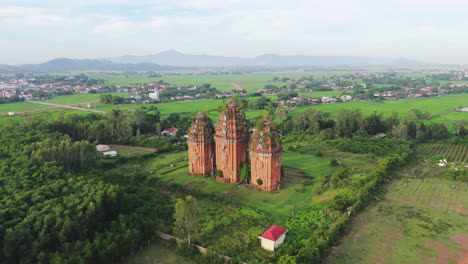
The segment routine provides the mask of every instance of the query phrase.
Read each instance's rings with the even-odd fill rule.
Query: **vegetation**
[[[138,108],[128,104],[118,109],[111,105],[97,105],[107,114],[68,115],[28,117],[0,127],[0,191],[0,232],[1,242],[0,263],[63,263],[90,262],[111,263],[121,261],[155,237],[155,231],[173,233],[188,242],[178,246],[177,252],[201,263],[211,263],[219,258],[215,252],[233,257],[232,262],[266,263],[316,263],[326,258],[346,232],[350,219],[382,195],[395,174],[418,154],[438,175],[422,183],[416,176],[403,184],[390,185],[393,199],[404,197],[408,202],[419,201],[420,208],[437,203],[437,208],[448,208],[465,194],[458,184],[467,180],[464,166],[467,156],[466,123],[457,121],[453,135],[445,123],[434,122],[434,109],[403,108],[395,110],[396,102],[384,102],[382,113],[371,107],[342,109],[326,105],[303,108],[289,113],[277,105],[268,97],[258,97],[253,100],[238,99],[242,105],[257,109],[253,116],[265,110],[272,120],[272,126],[281,129],[283,134],[283,174],[280,191],[268,193],[251,190],[248,185],[220,184],[210,177],[192,177],[187,172],[186,147],[183,136],[192,121],[192,112],[206,109],[214,112],[221,100],[200,101],[187,103],[170,103]],[[158,151],[153,154],[133,153],[114,160],[102,160],[94,150],[97,143],[153,147]],[[259,248],[258,235],[272,224],[277,224],[289,228],[286,242],[275,253]],[[429,217],[425,212],[406,208],[402,205],[397,221],[413,215],[423,218],[422,229],[452,230]],[[440,179],[445,186],[435,199],[427,190]],[[161,137],[162,129],[176,126],[181,133],[176,137]],[[193,254],[193,243],[207,247],[210,253],[203,257]],[[249,180],[249,164],[241,164],[241,176],[246,184]],[[444,157],[455,163],[442,168],[435,163]],[[453,194],[447,186],[454,183],[461,193]],[[406,185],[418,190],[412,192],[405,190]],[[222,176],[223,171],[218,170],[215,175]],[[422,233],[419,227],[410,230]],[[392,112],[386,106],[393,103]],[[271,82],[284,82],[281,78]],[[385,212],[394,209],[382,208]],[[360,102],[364,106],[372,103]]]
[[[466,243],[468,230],[466,226],[466,215],[468,189],[466,184],[442,177],[447,169],[421,160],[414,162],[409,166],[398,173],[397,179],[388,186],[383,200],[372,205],[354,219],[349,227],[349,233],[340,245],[324,263],[364,263],[387,262],[391,263],[412,262],[463,262],[463,255],[466,250]]]
[[[71,143],[70,138],[47,129],[42,122],[18,123],[0,129],[0,140],[2,144],[0,150],[0,178],[2,195],[0,199],[0,234],[1,239],[0,263],[68,263],[91,262],[109,263],[119,260],[131,251],[137,248],[142,241],[151,237],[153,228],[165,224],[173,211],[164,206],[168,203],[164,197],[155,193],[151,194],[152,206],[147,208],[142,207],[141,201],[148,198],[144,189],[134,192],[131,186],[122,187],[102,180],[92,172],[79,172],[70,175],[66,170],[82,170],[92,166],[91,161],[84,157],[89,151],[89,143],[83,142]]]

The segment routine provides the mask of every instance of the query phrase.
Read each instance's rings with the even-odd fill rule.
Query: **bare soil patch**
[[[443,264],[457,263],[458,264],[468,264],[468,234],[458,234],[451,237],[450,241],[455,243],[457,249],[455,251],[451,249],[446,245],[442,243],[437,241],[431,242],[424,244],[424,247],[433,249],[437,253],[437,257],[428,258],[428,261]]]

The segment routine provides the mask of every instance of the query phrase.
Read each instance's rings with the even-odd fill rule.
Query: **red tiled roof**
[[[279,226],[273,225],[263,233],[259,236],[273,241],[277,239],[284,233],[288,231],[288,230]]]
[[[178,131],[179,130],[175,127],[172,127],[165,130],[170,133],[174,133]]]

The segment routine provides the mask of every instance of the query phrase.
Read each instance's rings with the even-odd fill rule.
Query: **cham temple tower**
[[[216,164],[217,170],[222,171],[222,176],[225,182],[235,183],[240,181],[239,170],[241,163],[247,163],[248,159],[248,147],[249,139],[248,124],[246,120],[244,112],[240,109],[239,105],[235,100],[231,100],[228,104],[225,112],[220,114],[219,119],[216,124],[215,131],[215,148]]]
[[[272,130],[270,120],[264,119],[262,128],[254,130],[251,139],[250,149],[251,169],[251,184],[261,189],[266,191],[279,190],[279,184],[281,177],[281,156],[282,152],[281,147],[281,134]]]
[[[189,170],[190,174],[197,175],[209,175],[213,172],[214,168],[214,142],[213,138],[214,134],[212,122],[208,116],[202,112],[198,112],[195,119],[192,124],[189,130],[187,143],[188,143],[189,166]]]
[[[250,184],[261,190],[271,191],[280,189],[281,171],[281,133],[274,131],[271,127],[270,120],[266,119],[261,123],[261,127],[254,129],[252,135],[249,131],[249,127],[243,111],[235,100],[231,100],[224,111],[220,115],[215,127],[214,128],[210,118],[202,112],[198,112],[188,132],[188,147],[189,169],[189,174],[204,176],[209,175],[213,175],[216,169],[216,180],[226,183],[238,183],[240,180],[240,168],[242,164],[248,165],[250,155],[251,180]]]

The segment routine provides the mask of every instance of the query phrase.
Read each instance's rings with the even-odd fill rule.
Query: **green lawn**
[[[131,157],[140,156],[152,153],[156,150],[147,149],[139,147],[129,146],[115,145],[111,145],[110,147],[110,151],[111,150],[117,151],[119,156],[126,157]]]
[[[248,189],[245,185],[238,186],[235,184],[223,184],[217,183],[210,177],[195,177],[188,174],[188,164],[186,160],[186,152],[160,155],[145,166],[146,170],[155,172],[153,177],[157,177],[166,182],[180,185],[185,188],[197,190],[209,194],[215,194],[229,197],[241,204],[260,210],[279,218],[286,219],[290,214],[292,207],[299,209],[308,207],[319,208],[325,208],[329,203],[330,199],[315,199],[318,197],[317,193],[326,174],[333,172],[336,169],[330,166],[330,159],[325,157],[316,157],[312,155],[289,152],[283,154],[283,164],[285,167],[285,174],[281,183],[281,190],[277,192],[261,192]]]

